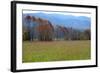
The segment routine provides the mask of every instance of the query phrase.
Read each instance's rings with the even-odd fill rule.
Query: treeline
[[[35,41],[33,40],[45,41],[60,40],[90,40],[91,38],[91,34],[90,29],[80,30],[68,27],[57,25],[53,25],[50,21],[40,18],[35,18],[37,17],[27,15],[27,16],[24,17],[23,26],[23,39],[24,41],[27,40]]]

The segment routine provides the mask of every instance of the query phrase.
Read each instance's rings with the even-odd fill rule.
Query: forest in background
[[[23,40],[26,41],[30,40],[31,41],[36,41],[34,40],[41,41],[48,41],[63,40],[89,40],[91,39],[91,35],[90,28],[82,30],[76,29],[72,27],[68,27],[60,25],[53,24],[53,23],[46,19],[44,19],[42,18],[29,15],[26,16],[22,19],[24,20],[23,25]],[[28,25],[25,25],[26,24]]]

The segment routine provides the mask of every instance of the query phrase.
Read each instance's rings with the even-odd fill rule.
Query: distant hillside
[[[70,15],[56,14],[57,13],[52,14],[48,14],[41,12],[37,13],[28,13],[30,14],[26,13],[28,14],[23,14],[23,18],[24,17],[27,15],[29,15],[42,18],[48,20],[54,25],[60,25],[68,27],[71,27],[77,29],[82,29],[80,30],[90,28],[91,23],[91,19],[89,17],[83,16],[78,16]],[[23,21],[25,22],[24,19]]]

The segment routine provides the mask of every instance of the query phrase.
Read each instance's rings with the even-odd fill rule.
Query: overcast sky
[[[70,15],[79,16],[83,16],[90,17],[91,15],[91,13],[79,12],[59,12],[47,11],[25,11],[27,10],[23,11],[24,14],[29,13],[38,13],[42,12],[40,13],[52,14],[56,13],[57,14]]]

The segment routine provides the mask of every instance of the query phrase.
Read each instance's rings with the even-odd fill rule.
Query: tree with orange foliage
[[[50,41],[54,38],[52,36],[53,34],[53,27],[51,23],[49,21],[45,20],[41,20],[41,22],[37,29],[39,33],[39,40],[44,41]]]

